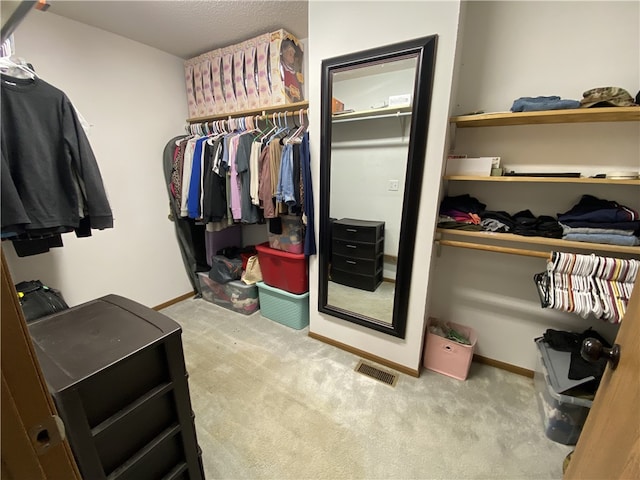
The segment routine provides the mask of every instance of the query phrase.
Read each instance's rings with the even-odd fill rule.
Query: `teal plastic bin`
[[[301,294],[294,294],[268,285],[263,282],[257,282],[258,289],[261,315],[269,319],[298,330],[308,326],[309,322],[309,311],[308,292]]]

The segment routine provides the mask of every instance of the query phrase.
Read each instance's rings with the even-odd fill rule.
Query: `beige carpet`
[[[355,312],[373,318],[390,325],[392,324],[395,287],[395,283],[389,282],[382,282],[374,292],[359,289],[329,281],[328,284],[328,304],[346,310]]]
[[[184,348],[197,431],[207,478],[234,479],[468,479],[561,479],[563,458],[573,448],[558,444],[546,438],[536,403],[533,380],[484,365],[472,364],[468,381],[460,381],[425,370],[419,379],[401,374],[395,389],[354,371],[358,357],[309,338],[306,329],[297,331],[255,314],[246,317],[201,300],[186,300],[162,311],[182,324]]]

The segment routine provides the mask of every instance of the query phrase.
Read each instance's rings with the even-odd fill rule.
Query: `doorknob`
[[[620,347],[617,343],[611,348],[607,348],[598,340],[594,338],[587,338],[583,341],[580,353],[582,358],[590,362],[594,362],[603,357],[610,361],[612,370],[616,368],[618,364],[620,356]]]

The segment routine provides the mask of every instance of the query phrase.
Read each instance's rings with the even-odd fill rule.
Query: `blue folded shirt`
[[[536,111],[552,110],[563,109],[575,109],[580,107],[580,102],[576,100],[572,100],[562,99],[558,96],[540,96],[538,97],[521,97],[515,100],[511,108],[511,112]]]

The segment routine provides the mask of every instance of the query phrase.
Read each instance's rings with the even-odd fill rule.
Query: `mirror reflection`
[[[437,36],[432,35],[323,60],[322,65],[322,120],[321,143],[319,283],[318,310],[322,313],[401,338],[405,337],[413,263],[413,256],[427,139]]]
[[[327,305],[355,313],[386,325],[391,325],[393,320],[396,274],[409,143],[409,132],[418,56],[414,54],[356,67],[350,67],[332,72],[330,79],[332,91],[330,198],[329,207],[331,238],[331,252],[327,296]]]

